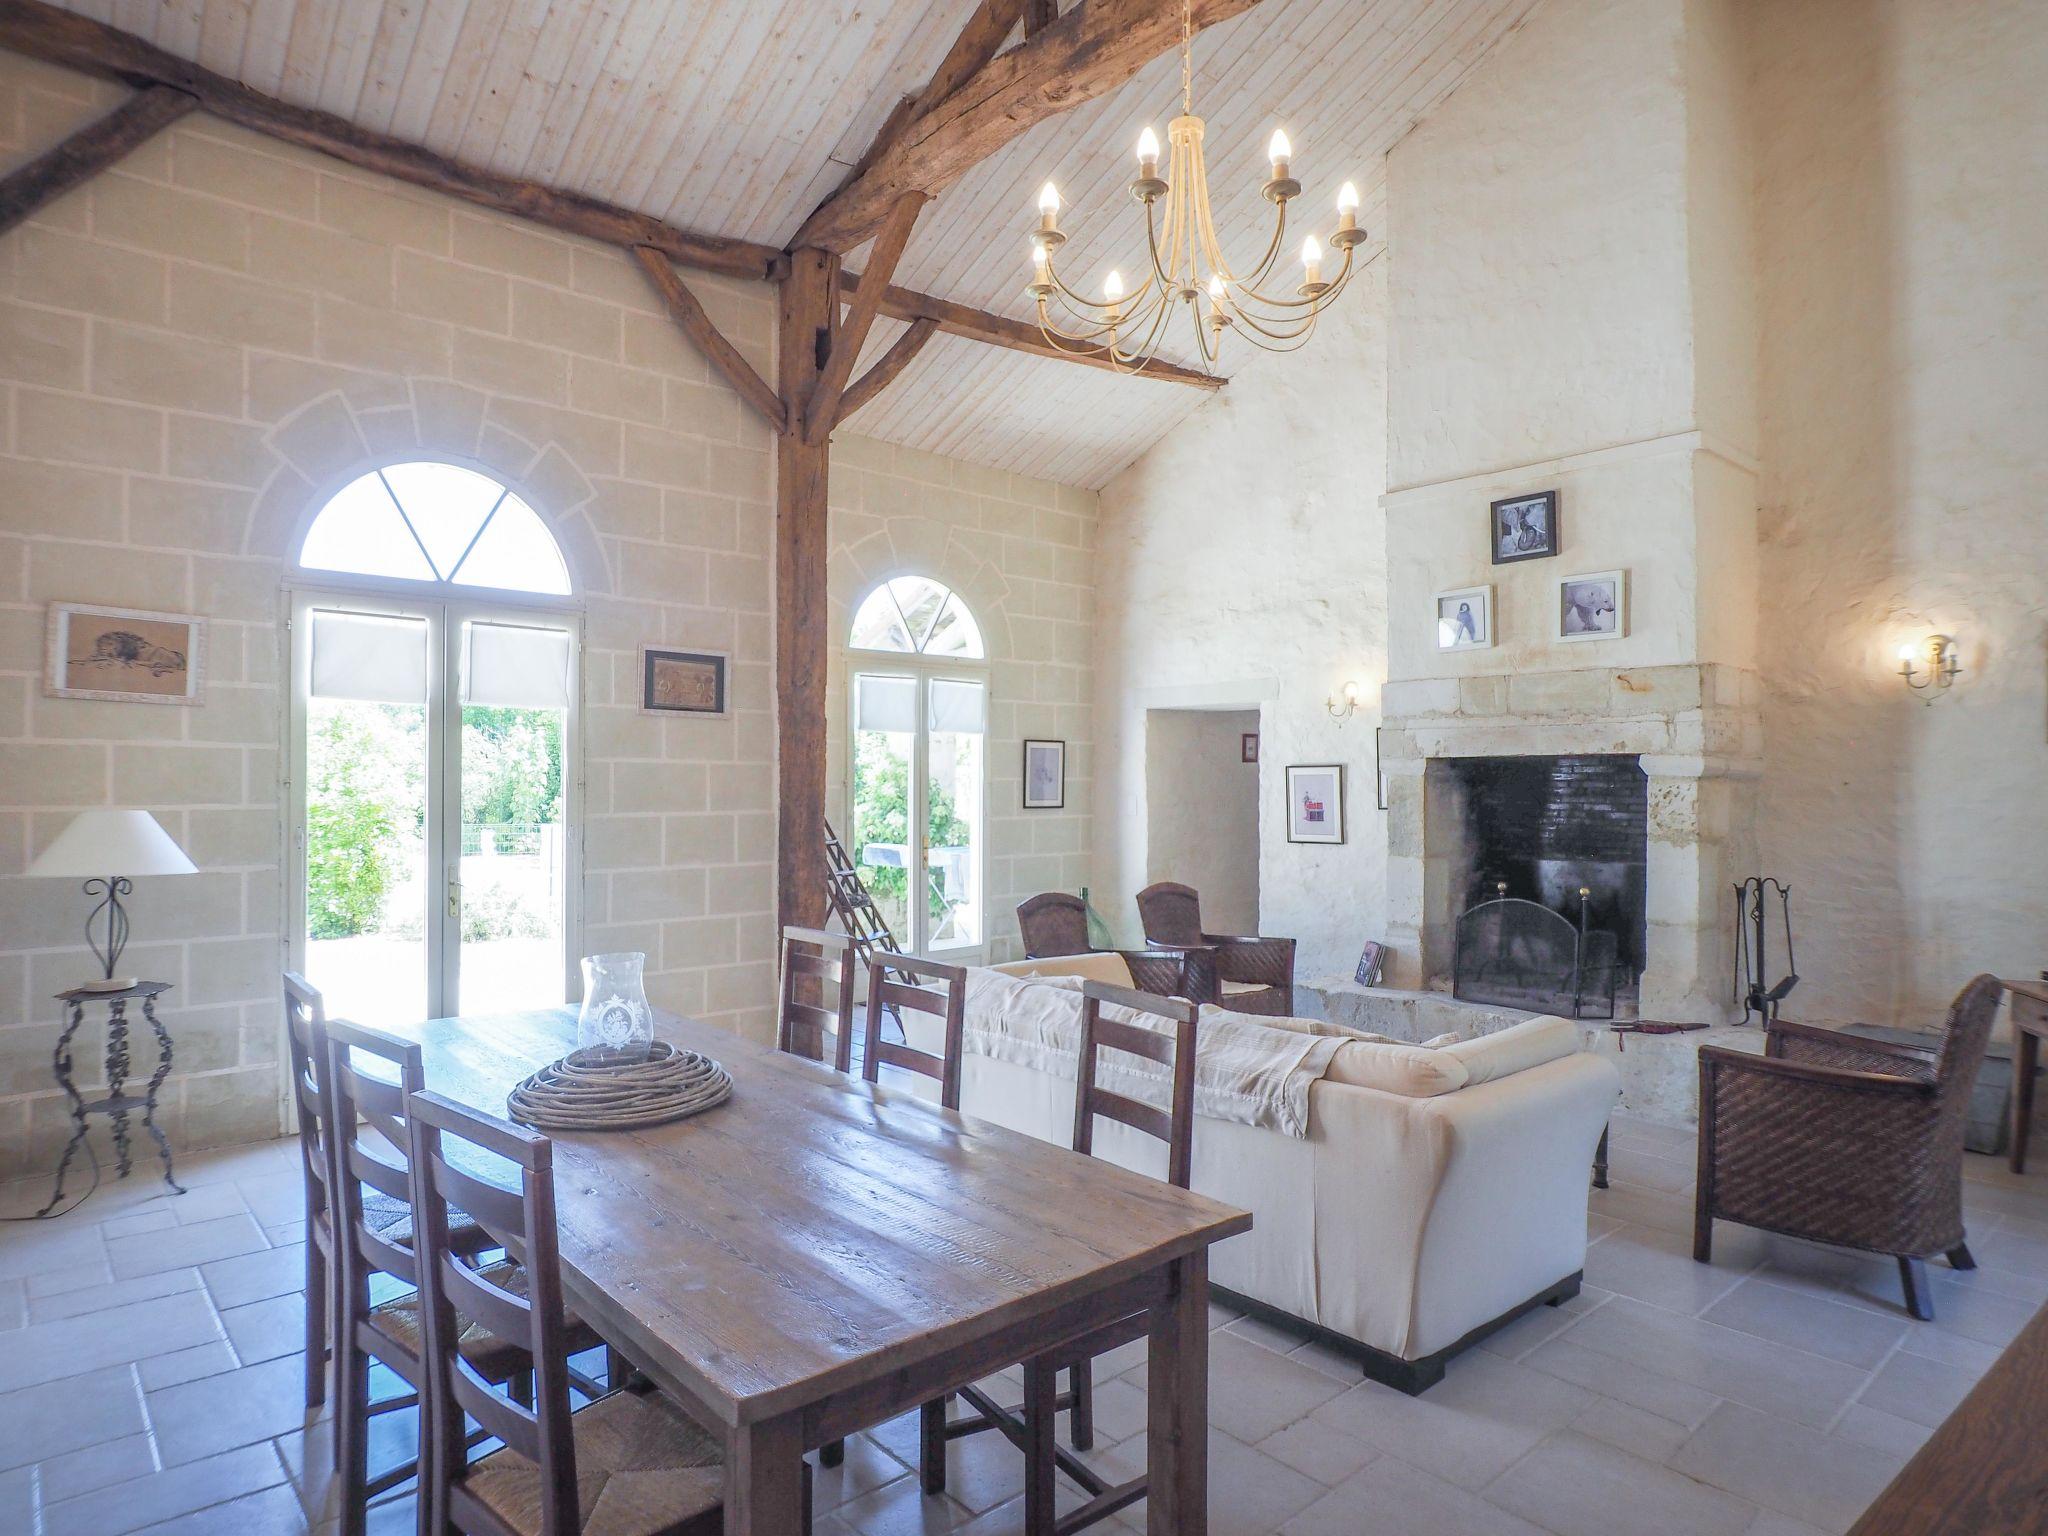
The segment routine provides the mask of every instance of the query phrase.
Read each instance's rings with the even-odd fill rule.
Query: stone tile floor
[[[1415,1400],[1362,1380],[1344,1359],[1219,1308],[1212,1340],[1212,1533],[1222,1536],[1801,1536],[1844,1530],[2048,1296],[2048,1169],[2017,1180],[1992,1158],[1967,1158],[1966,1201],[1977,1272],[1935,1271],[1936,1323],[1914,1323],[1900,1308],[1892,1264],[1721,1226],[1711,1267],[1689,1259],[1691,1136],[1648,1124],[1616,1121],[1612,1190],[1594,1193],[1585,1293],[1565,1308],[1535,1312],[1455,1363],[1443,1384]],[[187,1196],[166,1197],[144,1167],[56,1222],[0,1225],[0,1532],[39,1536],[325,1536],[336,1529],[326,1426],[301,1408],[302,1248],[293,1146],[283,1141],[186,1158]],[[820,1536],[950,1532],[986,1536],[1021,1529],[1019,1463],[1006,1445],[986,1434],[953,1445],[948,1495],[924,1498],[913,1477],[914,1415],[854,1439],[843,1467],[818,1477]],[[1143,1450],[1142,1346],[1098,1369],[1099,1460],[1117,1474],[1136,1467]],[[372,1510],[379,1535],[412,1530],[412,1499],[402,1489]],[[0,1216],[34,1209],[48,1188],[41,1179],[0,1186]],[[401,1456],[410,1416],[381,1418],[373,1467]]]

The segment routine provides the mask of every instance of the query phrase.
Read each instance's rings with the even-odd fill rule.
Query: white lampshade
[[[31,865],[26,873],[31,877],[103,878],[194,874],[197,867],[147,810],[110,808],[83,810]]]

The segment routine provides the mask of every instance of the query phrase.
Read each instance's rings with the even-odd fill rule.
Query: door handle
[[[451,880],[448,884],[447,897],[447,915],[451,918],[460,918],[460,897],[461,887],[460,882]]]

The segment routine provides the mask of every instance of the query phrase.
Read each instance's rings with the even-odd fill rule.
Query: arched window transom
[[[571,591],[566,564],[551,534],[536,512],[509,488],[476,471],[443,462],[418,461],[385,466],[362,475],[342,489],[316,515],[301,548],[299,562],[303,568],[415,582],[565,596]]]
[[[870,593],[855,615],[849,643],[856,649],[980,661],[985,655],[981,633],[965,604],[945,585],[924,576],[893,578]]]

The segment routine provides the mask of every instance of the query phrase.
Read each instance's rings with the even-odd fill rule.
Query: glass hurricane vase
[[[650,1053],[653,1041],[652,1012],[645,994],[643,973],[646,955],[638,952],[593,955],[582,958],[583,996],[578,1019],[577,1043],[579,1049],[597,1048],[644,1057]]]

